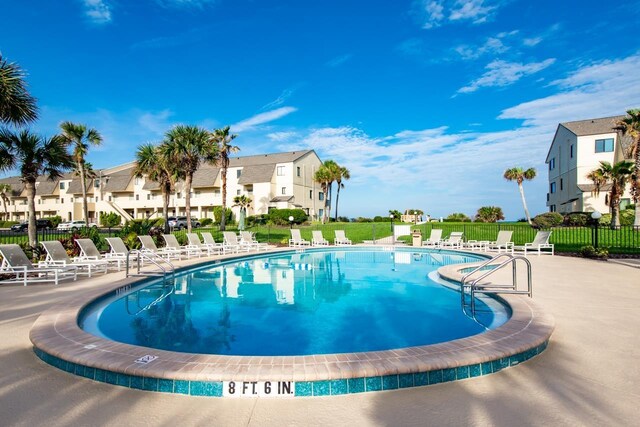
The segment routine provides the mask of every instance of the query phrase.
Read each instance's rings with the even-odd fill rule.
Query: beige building
[[[239,207],[232,207],[234,196],[243,195],[250,197],[253,201],[247,215],[267,214],[270,208],[301,208],[315,220],[322,216],[325,196],[312,178],[322,162],[313,150],[301,151],[238,157],[231,158],[227,176],[227,206],[232,208],[237,218]],[[153,218],[162,216],[162,197],[158,184],[143,178],[133,177],[135,163],[131,163],[96,171],[96,177],[88,185],[88,206],[90,221],[96,222],[100,212],[115,212],[127,220],[134,218]],[[67,174],[57,181],[49,181],[43,177],[36,184],[35,206],[37,218],[59,215],[66,221],[82,219],[82,197],[80,180],[72,174]],[[194,176],[191,192],[191,215],[196,218],[213,218],[213,207],[222,205],[221,175],[220,168],[204,163]],[[0,179],[0,183],[9,183],[12,188],[8,209],[10,220],[20,221],[27,218],[26,192],[18,176]],[[170,199],[170,215],[185,215],[185,188],[180,181]]]
[[[547,196],[547,206],[551,212],[565,213],[583,211],[598,211],[605,213],[610,211],[604,200],[611,187],[604,186],[597,197],[592,193],[594,187],[593,182],[586,177],[590,172],[599,167],[602,160],[613,164],[624,159],[627,151],[632,141],[628,136],[621,137],[614,129],[616,122],[625,116],[609,117],[562,123],[559,124],[547,156],[549,186]],[[627,187],[621,201],[621,209],[631,202],[631,196]]]

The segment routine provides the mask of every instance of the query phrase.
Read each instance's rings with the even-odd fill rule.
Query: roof
[[[242,170],[240,178],[238,180],[238,184],[243,185],[254,183],[269,182],[271,181],[276,165],[274,164],[266,164],[264,165],[260,165],[244,167]]]
[[[595,135],[609,133],[613,133],[617,132],[613,129],[618,121],[626,117],[627,116],[622,115],[620,116],[615,116],[611,117],[599,118],[577,121],[561,123],[562,125],[577,136]]]
[[[220,168],[211,165],[205,164],[200,167],[194,174],[192,182],[192,188],[213,187],[220,170]]]
[[[286,202],[293,201],[291,200],[295,197],[291,196],[278,196],[273,198],[269,201],[272,203],[282,202]]]
[[[81,194],[82,192],[81,180],[79,178],[75,178],[70,182],[68,187],[67,190],[67,194]],[[93,190],[93,180],[86,179],[87,183],[86,182],[87,189],[87,193],[91,193]]]
[[[1,179],[0,180],[0,184],[9,184],[11,188],[11,196],[14,197],[19,197],[22,192],[24,188],[24,184],[23,183],[20,179],[20,177],[9,177]]]
[[[260,165],[292,162],[301,158],[314,151],[312,150],[304,150],[302,151],[298,151],[279,153],[256,155],[230,158],[230,163],[229,167],[242,167]]]
[[[58,187],[59,179],[51,180],[45,179],[41,181],[37,181],[39,182],[37,188],[37,194],[42,195],[49,195],[53,194]]]
[[[578,187],[582,192],[593,192],[595,189],[595,184],[579,184]],[[606,192],[611,190],[611,185],[610,183],[606,183],[600,186],[600,192]]]
[[[113,192],[126,191],[133,176],[133,167],[129,167],[129,168],[110,174],[106,176],[106,183],[103,188],[105,192],[106,191]],[[105,177],[103,174],[103,180]]]

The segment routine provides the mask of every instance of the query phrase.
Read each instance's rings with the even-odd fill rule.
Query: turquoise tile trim
[[[388,390],[397,389],[399,386],[399,382],[398,375],[388,375],[382,377],[382,382],[383,390]]]
[[[365,378],[365,383],[366,391],[378,391],[382,390],[382,377],[377,376],[375,377],[369,377]]]
[[[521,363],[543,352],[548,347],[548,342],[544,342],[539,346],[511,356],[483,363],[447,369],[405,374],[320,381],[303,381],[295,383],[295,396],[317,396],[338,395],[371,391],[388,390],[429,385],[490,374]],[[61,370],[97,381],[136,389],[188,395],[222,397],[222,382],[193,381],[162,379],[147,377],[133,376],[75,364],[48,354],[38,348],[34,348],[34,352],[41,360]]]
[[[296,382],[295,385],[295,395],[298,396],[312,396],[312,382]]]
[[[348,384],[347,380],[331,380],[330,383],[331,395],[336,395],[347,394],[348,392]]]
[[[330,395],[330,381],[316,381],[314,382],[313,383],[313,395],[316,396],[323,396]]]
[[[364,392],[365,390],[365,385],[364,378],[350,378],[352,379],[348,379],[348,386],[349,388],[348,392],[351,393],[357,393]]]

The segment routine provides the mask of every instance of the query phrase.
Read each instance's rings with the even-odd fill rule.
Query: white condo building
[[[325,196],[312,178],[322,162],[313,150],[237,157],[231,158],[227,174],[227,206],[233,209],[237,218],[240,208],[232,207],[234,196],[245,195],[253,200],[247,215],[267,214],[270,208],[301,208],[314,219],[322,217]],[[109,168],[97,170],[95,179],[91,180],[88,186],[88,206],[90,221],[97,221],[100,212],[114,212],[122,216],[123,220],[162,217],[162,197],[158,183],[133,176],[135,162]],[[54,182],[41,177],[36,184],[36,216],[40,218],[58,215],[65,221],[82,219],[82,199],[80,179],[70,172]],[[221,168],[204,163],[194,175],[191,193],[191,215],[195,218],[213,218],[213,207],[222,206]],[[25,188],[18,177],[9,177],[0,180],[11,185],[8,208],[10,220],[20,221],[27,219],[27,205]],[[169,215],[186,215],[184,185],[180,181],[170,199]]]
[[[593,195],[594,183],[586,177],[590,172],[599,167],[602,160],[613,164],[625,159],[625,155],[632,141],[628,136],[621,137],[614,129],[616,122],[626,116],[609,117],[562,123],[559,124],[547,156],[549,186],[547,196],[547,204],[549,211],[562,213],[599,211],[605,214],[609,209],[605,202],[610,186],[603,186],[598,196]],[[621,209],[631,202],[631,196],[628,187],[621,199]]]

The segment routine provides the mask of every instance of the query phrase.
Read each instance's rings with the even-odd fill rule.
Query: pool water
[[[176,275],[175,280],[157,280],[141,288],[94,303],[85,309],[79,321],[81,327],[90,333],[119,342],[179,352],[231,355],[280,356],[374,351],[433,344],[475,335],[505,322],[509,315],[508,309],[492,299],[486,298],[477,301],[477,317],[473,319],[465,315],[461,308],[460,295],[455,286],[444,286],[431,279],[436,269],[447,264],[478,261],[478,257],[458,253],[422,251],[345,248],[261,256],[197,269]]]

